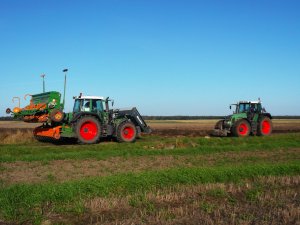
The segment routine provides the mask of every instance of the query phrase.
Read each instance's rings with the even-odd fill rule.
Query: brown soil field
[[[148,125],[152,128],[153,134],[157,135],[166,136],[175,136],[179,135],[186,136],[202,136],[209,135],[218,120],[166,120],[162,121],[156,120],[151,121],[147,121]],[[283,133],[296,132],[300,132],[300,120],[294,119],[274,119],[273,122],[273,133]]]
[[[217,121],[218,120],[152,120],[146,121],[152,130],[152,135],[169,136],[204,136],[209,135],[211,131],[214,127]],[[273,133],[281,133],[300,132],[300,119],[273,119]],[[18,130],[30,130],[40,125],[41,124],[35,123],[27,123],[20,121],[0,121],[0,134],[10,131],[16,132]]]

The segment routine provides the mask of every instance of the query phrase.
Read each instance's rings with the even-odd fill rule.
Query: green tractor
[[[212,136],[226,136],[230,135],[238,137],[245,137],[250,135],[267,136],[271,134],[273,128],[272,121],[272,117],[270,113],[267,113],[265,109],[263,108],[260,100],[256,101],[241,101],[236,104],[230,105],[230,109],[235,105],[235,110],[232,115],[228,116],[221,120],[216,123],[215,128],[212,132]]]
[[[75,101],[72,113],[65,114],[64,124],[61,129],[61,137],[76,137],[81,143],[88,144],[97,143],[101,137],[114,137],[120,142],[134,142],[138,136],[139,138],[142,133],[150,133],[151,129],[147,125],[135,107],[128,109],[109,109],[109,102],[114,103],[110,99],[96,96],[82,96],[81,93],[78,97],[74,97]]]

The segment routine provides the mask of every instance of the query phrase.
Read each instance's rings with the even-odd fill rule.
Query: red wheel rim
[[[238,128],[238,131],[240,135],[245,136],[248,132],[248,127],[245,123],[241,123]]]
[[[269,121],[265,120],[262,122],[262,133],[265,134],[269,134],[271,127],[271,125]]]
[[[95,123],[91,121],[86,121],[88,122],[83,123],[80,128],[80,134],[82,138],[86,140],[90,140],[94,139],[97,135],[98,133],[98,129],[96,123]]]
[[[126,126],[128,127],[124,127],[122,131],[122,135],[124,139],[130,140],[131,139],[134,137],[134,129],[132,127]]]

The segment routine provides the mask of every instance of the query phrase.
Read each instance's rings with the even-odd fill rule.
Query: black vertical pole
[[[69,69],[64,69],[63,72],[65,73],[64,82],[64,91],[63,104],[63,110],[65,106],[65,99],[66,85],[66,77],[68,70]]]
[[[45,93],[45,81],[44,80],[45,74],[42,74],[41,76],[43,80],[43,93]]]

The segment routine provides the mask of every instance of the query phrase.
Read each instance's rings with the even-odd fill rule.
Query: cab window
[[[84,99],[83,110],[81,111],[90,111],[90,99]]]
[[[92,102],[92,111],[95,112],[103,111],[103,105],[102,100],[97,99],[93,99]]]
[[[250,104],[246,103],[244,104],[240,104],[239,107],[239,113],[248,112],[250,107]]]
[[[75,113],[80,112],[83,104],[83,100],[81,99],[76,99],[74,105],[73,112]]]

